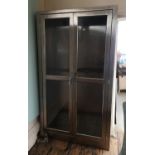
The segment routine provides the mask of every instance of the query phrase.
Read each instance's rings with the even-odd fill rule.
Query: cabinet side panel
[[[107,110],[106,115],[106,135],[105,144],[108,149],[110,144],[110,140],[109,136],[110,138],[111,124],[111,114],[112,110],[111,112],[112,105],[113,89],[114,88],[113,85],[114,83],[113,82],[115,73],[114,69],[115,63],[115,51],[116,53],[115,49],[116,35],[117,18],[117,9],[113,9],[112,21],[111,30],[111,31],[110,48],[108,56],[109,65],[108,80],[108,93],[107,97],[106,112]]]

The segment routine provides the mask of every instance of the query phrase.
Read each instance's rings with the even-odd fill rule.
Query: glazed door
[[[70,76],[72,72],[72,44],[71,45],[72,36],[73,14],[69,14],[65,14],[45,15],[43,17],[43,23],[42,28],[44,38],[43,43],[44,44],[43,51],[42,59],[43,63],[43,94],[44,98],[43,102],[44,124],[44,128],[53,131],[59,132],[63,132],[72,133],[72,118],[71,114],[72,108],[72,91],[71,80]]]
[[[75,76],[76,74],[75,87],[76,91],[75,108],[76,115],[75,117],[76,121],[75,126],[75,132],[79,141],[86,137],[89,144],[89,139],[95,139],[94,143],[98,142],[99,143],[101,139],[105,141],[106,135],[106,130],[111,128],[106,126],[106,122],[107,118],[105,116],[105,112],[107,115],[106,107],[105,105],[110,103],[105,102],[106,96],[104,96],[104,92],[109,90],[105,90],[107,71],[106,67],[108,66],[108,53],[110,45],[110,39],[112,16],[112,10],[106,11],[100,11],[80,13],[74,13],[74,23],[76,27],[76,57]],[[109,113],[107,116],[110,117]]]

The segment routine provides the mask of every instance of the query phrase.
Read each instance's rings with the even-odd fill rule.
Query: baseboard
[[[38,117],[37,118],[33,120],[33,121],[28,124],[28,150],[30,150],[35,143],[37,139],[37,135],[39,131],[40,125]]]

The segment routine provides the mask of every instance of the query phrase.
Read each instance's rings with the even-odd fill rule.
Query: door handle
[[[71,73],[69,79],[71,81],[73,81],[76,77],[76,73]]]

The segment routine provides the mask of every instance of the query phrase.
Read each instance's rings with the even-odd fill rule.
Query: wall
[[[43,10],[44,5],[44,1],[42,0],[29,0],[28,3],[28,151],[33,146],[37,138],[37,134],[39,130],[39,122],[37,118],[39,114],[39,105],[38,86],[37,67],[37,54],[36,35],[35,14],[38,11]]]
[[[80,8],[89,7],[102,7],[108,5],[117,5],[118,7],[118,13],[119,17],[125,17],[126,15],[126,0],[45,0],[45,10],[49,10],[64,9]]]
[[[34,14],[37,10],[37,0],[29,0],[28,2],[29,8],[28,13],[28,121],[30,122],[34,120],[37,115],[38,117],[39,112],[38,103],[38,94],[37,73],[37,67],[36,62],[37,64],[36,57],[36,36],[35,27]]]
[[[37,70],[37,54],[36,37],[35,20],[35,15],[36,11],[41,10],[42,10],[42,7],[40,6],[44,6],[42,3],[42,1],[34,0],[29,0],[28,3],[28,121],[30,122],[34,120],[39,114],[38,99],[38,87]]]

